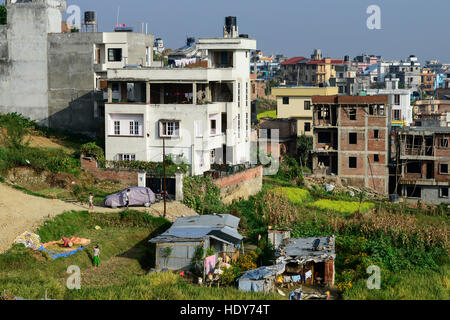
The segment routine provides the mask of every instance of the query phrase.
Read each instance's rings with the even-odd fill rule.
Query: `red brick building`
[[[396,133],[397,165],[397,194],[410,200],[420,200],[424,202],[437,204],[444,203],[450,203],[449,193],[450,177],[449,173],[450,155],[450,128],[444,127],[414,127],[409,128],[404,128]]]
[[[360,187],[366,187],[387,195],[389,189],[389,173],[388,166],[389,160],[390,108],[388,104],[388,96],[339,96],[312,96],[313,110],[313,132],[314,136],[313,157],[313,174],[318,175],[334,175],[339,176],[344,184]]]

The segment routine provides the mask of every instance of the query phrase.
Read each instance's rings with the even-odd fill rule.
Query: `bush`
[[[226,208],[223,204],[220,199],[221,192],[219,187],[214,183],[210,177],[194,176],[196,177],[185,177],[183,183],[183,190],[184,198],[183,203],[200,214],[225,213]]]

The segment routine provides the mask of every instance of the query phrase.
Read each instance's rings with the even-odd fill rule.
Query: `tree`
[[[0,5],[0,25],[4,25],[7,24],[7,13],[5,5]]]
[[[311,167],[311,163],[310,152],[312,150],[313,146],[313,140],[311,136],[302,135],[297,138],[297,152],[303,166],[306,166]]]
[[[16,113],[13,113],[4,115],[0,118],[0,137],[4,145],[9,149],[22,150],[29,145],[30,139],[24,141],[25,139],[30,133],[34,125],[34,122],[30,121],[21,115]]]

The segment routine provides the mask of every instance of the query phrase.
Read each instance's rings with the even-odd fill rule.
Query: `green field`
[[[235,287],[208,288],[196,286],[187,282],[179,276],[170,273],[146,274],[153,265],[154,249],[148,240],[168,228],[171,224],[163,218],[154,218],[142,213],[130,211],[119,213],[108,214],[81,212],[69,212],[58,216],[41,227],[38,232],[43,242],[58,240],[63,236],[69,237],[73,235],[92,240],[91,245],[84,250],[70,257],[53,260],[44,253],[26,248],[22,245],[17,245],[0,256],[0,293],[6,290],[8,294],[22,297],[26,299],[42,299],[46,291],[49,299],[81,299],[85,300],[98,299],[179,299],[196,300],[223,299],[227,300],[280,299],[280,295],[269,295],[239,292]],[[68,277],[67,268],[72,265],[80,266],[81,272],[81,290],[68,290],[65,285]],[[100,268],[96,269],[92,266],[92,247],[98,244],[101,250],[101,261]],[[100,226],[102,230],[96,230],[94,226]]]

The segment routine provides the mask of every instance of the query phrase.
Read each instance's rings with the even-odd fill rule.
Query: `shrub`
[[[220,196],[221,192],[219,187],[214,183],[210,177],[194,176],[196,177],[185,177],[183,183],[183,190],[184,198],[183,203],[194,210],[199,214],[203,214],[224,213],[226,208],[220,200]]]

